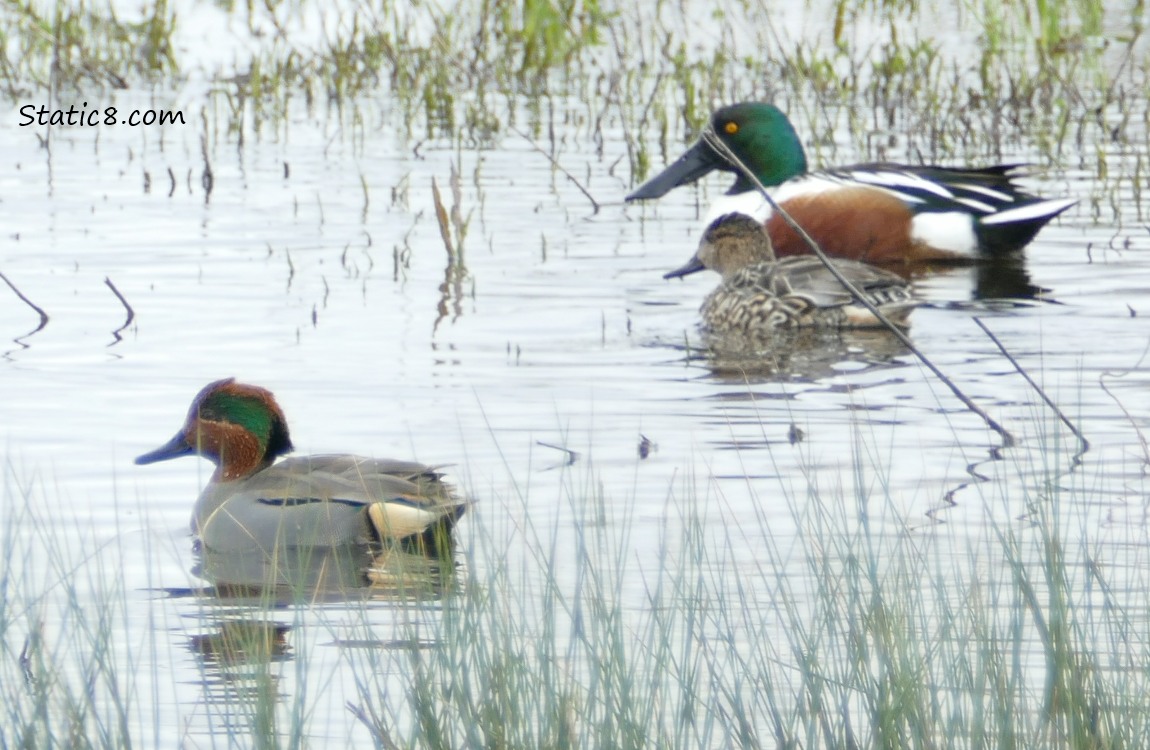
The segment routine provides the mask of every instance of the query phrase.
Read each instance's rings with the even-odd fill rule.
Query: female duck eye
[[[725,124],[724,129],[727,134],[732,135],[736,134],[739,130],[739,125],[735,122],[729,121]]]

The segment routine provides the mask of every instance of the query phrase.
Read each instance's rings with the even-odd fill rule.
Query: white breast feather
[[[723,215],[731,213],[741,213],[752,217],[761,222],[766,222],[773,213],[770,205],[757,190],[733,195],[722,195],[712,203],[705,219],[705,225],[709,226],[711,222]],[[771,196],[779,205],[793,198],[828,192],[842,187],[842,182],[820,175],[814,175],[787,181],[782,185],[769,190]]]

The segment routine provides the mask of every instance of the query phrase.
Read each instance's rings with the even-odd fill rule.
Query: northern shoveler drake
[[[213,551],[235,552],[295,547],[334,547],[356,544],[378,544],[390,541],[422,541],[433,545],[438,537],[447,533],[466,506],[435,468],[413,462],[336,454],[297,457],[275,462],[278,457],[293,450],[284,413],[269,390],[227,379],[207,384],[194,399],[182,429],[168,443],[135,459],[136,464],[147,464],[187,455],[201,455],[218,467],[195,504],[191,528],[201,544]]]
[[[738,158],[771,193],[773,199],[830,255],[880,263],[972,260],[1018,250],[1027,245],[1047,222],[1077,202],[1072,199],[1046,199],[1025,194],[1014,181],[1021,169],[1017,164],[976,168],[954,168],[873,163],[809,172],[805,152],[792,124],[783,112],[771,104],[749,102],[724,107],[713,113],[708,130]],[[706,133],[678,160],[626,197],[628,201],[659,198],[677,186],[688,184],[717,169],[736,173],[736,182],[711,209],[707,221],[732,211],[750,215],[765,223],[778,256],[808,253],[807,245],[768,204],[747,177],[707,142]]]
[[[666,274],[665,278],[680,277],[707,268],[722,274],[722,282],[705,300],[700,310],[704,328],[714,334],[769,338],[773,329],[806,327],[819,328],[872,328],[884,325],[864,305],[860,305],[818,257],[810,255],[773,259],[771,241],[763,224],[745,214],[728,214],[714,221],[705,231],[696,254],[685,266]],[[908,316],[917,304],[906,281],[895,273],[862,262],[846,259],[834,259],[834,267],[894,324],[906,327]]]

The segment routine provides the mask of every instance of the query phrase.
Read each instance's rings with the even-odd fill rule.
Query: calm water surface
[[[912,317],[914,342],[1020,440],[994,460],[999,441],[901,348],[882,336],[846,337],[830,358],[796,351],[783,366],[745,374],[717,368],[693,349],[696,307],[715,280],[702,275],[671,284],[660,277],[694,252],[700,208],[727,183],[719,177],[646,206],[623,206],[628,177],[612,165],[626,149],[619,136],[597,147],[579,132],[563,138],[558,158],[604,206],[598,211],[524,139],[510,134],[490,150],[456,150],[447,142],[404,143],[383,111],[376,126],[350,140],[321,114],[297,111],[278,136],[235,141],[212,134],[213,191],[200,187],[199,127],[55,132],[50,154],[9,110],[0,117],[2,272],[51,316],[47,327],[5,287],[0,287],[0,340],[7,484],[30,488],[31,504],[5,508],[6,527],[23,536],[31,553],[17,568],[50,591],[55,580],[75,577],[97,602],[109,589],[125,591],[126,608],[110,613],[140,684],[141,741],[169,747],[173,736],[202,747],[229,722],[227,708],[257,686],[211,655],[203,640],[243,610],[177,594],[200,584],[186,529],[192,502],[211,470],[191,459],[141,468],[130,459],[172,436],[199,387],[229,375],[274,389],[287,414],[299,452],[355,451],[447,464],[476,505],[459,530],[464,551],[479,529],[507,542],[510,560],[524,536],[571,528],[594,510],[572,501],[571,486],[604,489],[608,524],[625,524],[636,570],[656,559],[675,498],[696,497],[714,533],[733,537],[735,558],[755,565],[766,542],[761,525],[740,523],[764,513],[776,544],[793,536],[808,480],[851,495],[855,459],[882,469],[872,485],[892,503],[863,508],[883,534],[921,533],[960,560],[991,523],[1024,525],[1035,492],[1052,478],[1073,491],[1062,504],[1082,543],[1118,576],[1146,560],[1145,429],[1150,397],[1144,360],[1150,341],[1150,235],[1134,221],[1095,220],[1087,200],[1062,216],[1027,250],[1029,282],[1050,291],[1036,300],[977,300],[970,269],[922,279],[916,287],[929,304]],[[355,649],[409,646],[410,623],[437,617],[434,600],[400,608],[386,600],[286,608],[245,617],[290,628],[269,636],[283,668],[271,690],[315,693],[313,729],[337,747],[364,739],[343,704],[362,699],[341,673]],[[446,286],[447,256],[433,212],[433,178],[450,204],[452,167],[460,173],[466,277]],[[1088,436],[1092,446],[1072,472],[1076,443],[971,318],[977,315]],[[1042,195],[1091,195],[1090,176],[1070,172],[1028,182]],[[117,335],[126,314],[104,279],[111,279],[133,307],[136,320]],[[65,605],[46,597],[40,617],[48,633]],[[860,160],[843,139],[838,161]],[[645,460],[637,450],[643,435],[655,444]],[[1006,153],[1003,162],[1032,160],[1028,153]],[[638,572],[627,584],[637,596],[644,585]],[[809,570],[795,559],[796,586]],[[1134,217],[1133,195],[1117,209]],[[108,93],[108,103],[140,105]]]

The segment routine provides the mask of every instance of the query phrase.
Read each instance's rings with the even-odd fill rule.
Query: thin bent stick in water
[[[535,444],[562,452],[568,456],[564,465],[569,466],[574,464],[577,460],[579,455],[576,451],[557,445],[537,440]]]
[[[134,319],[134,310],[123,295],[113,283],[109,277],[105,277],[104,282],[125,308],[127,312],[127,317],[123,325],[116,329],[112,332],[115,340],[112,345],[119,342],[121,339],[120,333],[131,325]]]
[[[49,317],[43,309],[34,303],[20,291],[6,275],[0,272],[0,278],[10,287],[17,297],[36,312],[40,318],[40,325],[32,331],[24,335],[30,335],[37,332],[45,327],[49,321]]]
[[[447,209],[445,208],[436,180],[432,176],[432,192],[437,221],[444,244],[447,252],[449,263],[449,268],[456,263],[456,250],[453,246]]]
[[[892,323],[843,276],[807,232],[784,210],[776,203],[756,176],[714,133],[709,126],[703,131],[702,138],[752,182],[770,205],[802,239],[833,275],[848,291],[898,338],[934,375],[940,379],[969,410],[980,417],[989,428],[1001,436],[1005,448],[1011,447],[1016,443],[1011,433],[971,399],[920,350],[913,343],[905,333]]]
[[[568,171],[554,158],[534,142],[531,138],[521,131],[513,126],[509,128],[529,143],[532,148],[549,160],[553,167],[557,169],[567,177],[590,202],[593,208],[593,214],[597,214],[602,206],[595,200],[587,189]]]
[[[1002,354],[1016,369],[1039,395],[1047,405],[1075,436],[1080,441],[1080,451],[1074,455],[1074,464],[1081,463],[1081,457],[1090,449],[1090,444],[1081,431],[1077,427],[1022,367],[1018,361],[1012,356],[993,332],[991,332],[980,317],[974,315],[973,320],[999,349]]]

